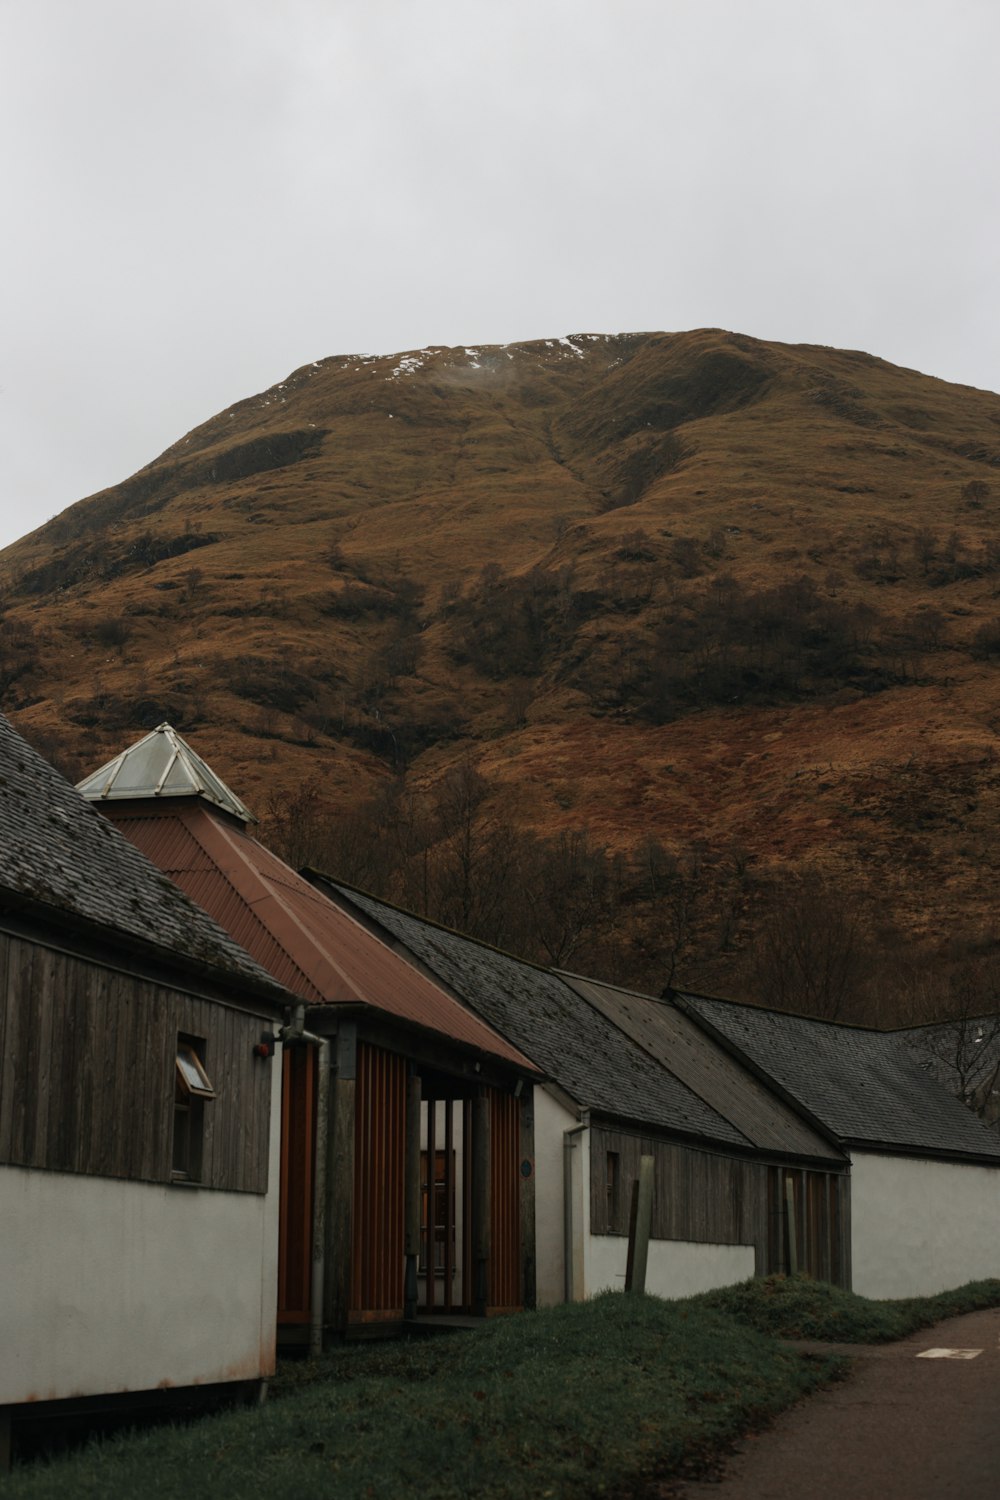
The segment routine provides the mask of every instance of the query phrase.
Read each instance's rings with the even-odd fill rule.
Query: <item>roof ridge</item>
[[[810,1015],[806,1013],[781,1009],[730,997],[708,995],[688,988],[674,987],[672,993],[695,1001],[702,1000],[712,1004],[728,1005],[747,1011],[788,1019],[800,1020],[845,1031],[853,1031],[876,1036],[892,1036],[893,1029],[866,1024],[842,1021]]]
[[[513,953],[479,938],[417,913],[406,907],[334,877],[313,866],[305,865],[299,872],[305,879],[314,875],[343,891],[363,897],[429,927],[545,974],[561,975],[561,971]]]

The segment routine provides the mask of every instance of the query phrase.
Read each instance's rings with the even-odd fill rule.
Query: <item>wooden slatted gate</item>
[[[424,1311],[467,1312],[474,1310],[476,1273],[473,1250],[476,1194],[473,1176],[477,1154],[473,1144],[474,1112],[471,1099],[437,1098],[428,1092],[423,1100],[426,1106],[425,1143],[422,1153],[422,1224],[420,1268],[424,1283]],[[487,1087],[489,1131],[488,1159],[489,1181],[487,1200],[489,1204],[487,1306],[488,1313],[514,1310],[522,1307],[521,1266],[520,1106],[513,1095]]]

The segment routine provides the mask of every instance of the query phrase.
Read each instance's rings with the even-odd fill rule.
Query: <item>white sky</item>
[[[200,421],[314,358],[353,351],[392,352],[433,344],[500,342],[570,333],[722,326],[764,338],[855,347],[954,381],[1000,389],[1000,4],[992,0],[105,0],[0,0],[0,546],[87,494],[123,479]]]

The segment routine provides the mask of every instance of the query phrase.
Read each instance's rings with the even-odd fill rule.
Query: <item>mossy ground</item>
[[[159,1428],[97,1444],[80,1453],[16,1472],[0,1486],[4,1500],[31,1500],[98,1495],[104,1500],[187,1500],[193,1491],[248,1500],[308,1500],[335,1494],[338,1500],[416,1494],[439,1500],[475,1495],[483,1500],[604,1496],[635,1492],[655,1477],[703,1469],[735,1439],[840,1372],[839,1361],[807,1359],[710,1308],[609,1294],[591,1302],[498,1320],[480,1331],[425,1342],[343,1348],[316,1365],[291,1366],[277,1383],[278,1397],[261,1409],[232,1412],[179,1428]]]
[[[744,1325],[781,1338],[796,1338],[838,1342],[877,1343],[895,1340],[944,1319],[985,1308],[1000,1307],[1000,1279],[978,1281],[932,1296],[878,1301],[805,1277],[769,1276],[715,1291],[693,1300],[699,1306],[727,1314]]]
[[[850,1365],[843,1358],[805,1355],[779,1341],[796,1337],[856,1342],[892,1340],[945,1317],[1000,1304],[1000,1281],[980,1282],[930,1298],[877,1303],[803,1277],[761,1279],[678,1303],[610,1293],[591,1301],[498,1320],[479,1331],[430,1340],[342,1347],[317,1362],[284,1365],[265,1408],[230,1412],[182,1427],[155,1428],[93,1444],[82,1452],[18,1470],[0,1484],[3,1500],[63,1500],[67,1495],[115,1500],[187,1500],[191,1492],[272,1500],[380,1500],[380,1496],[419,1494],[430,1500],[454,1500],[474,1494],[482,1500],[575,1500],[642,1495],[670,1476],[711,1473],[734,1441],[823,1384],[846,1374]]]

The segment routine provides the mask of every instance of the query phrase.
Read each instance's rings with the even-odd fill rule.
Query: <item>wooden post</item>
[[[328,1327],[339,1334],[346,1331],[351,1301],[353,1253],[353,1202],[355,1153],[357,1037],[355,1022],[345,1022],[338,1030],[335,1045],[335,1069],[331,1091],[327,1185],[326,1321]]]
[[[798,1272],[798,1261],[794,1181],[791,1175],[787,1175],[785,1179],[786,1221],[788,1256],[788,1275],[795,1276]]]
[[[445,1142],[444,1147],[444,1204],[443,1307],[446,1312],[453,1311],[454,1291],[455,1227],[455,1156],[453,1099],[447,1098],[444,1103]]]
[[[313,1231],[310,1271],[310,1358],[318,1358],[322,1353],[325,1320],[325,1269],[327,1253],[327,1232],[326,1228],[327,1198],[326,1180],[329,1157],[330,1101],[331,1071],[330,1061],[331,1051],[329,1038],[324,1038],[315,1049],[314,1056],[307,1052],[305,1078],[312,1080],[314,1064],[317,1077],[315,1125],[315,1158],[312,1186]]]
[[[426,1179],[426,1207],[425,1226],[426,1238],[425,1261],[425,1306],[428,1311],[433,1311],[436,1301],[436,1206],[437,1110],[437,1097],[432,1095],[427,1102],[426,1151],[427,1168]]]
[[[520,1116],[520,1153],[519,1172],[521,1247],[521,1289],[522,1307],[533,1311],[537,1302],[536,1273],[536,1227],[535,1162],[533,1087],[530,1083],[524,1089],[519,1100]]]
[[[643,1154],[640,1158],[639,1178],[633,1184],[625,1290],[629,1292],[645,1293],[649,1239],[651,1231],[654,1170],[654,1157]]]
[[[490,1099],[484,1088],[473,1101],[472,1180],[472,1270],[473,1276],[472,1309],[475,1316],[485,1316],[489,1301],[489,1269],[491,1234],[490,1215],[491,1162],[490,1139]]]
[[[405,1152],[404,1233],[405,1272],[404,1295],[404,1317],[410,1319],[416,1317],[418,1296],[418,1260],[420,1244],[421,1212],[421,1078],[411,1072],[407,1082],[407,1102]]]

